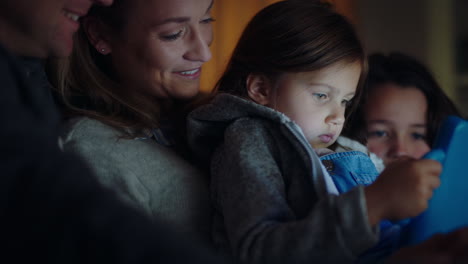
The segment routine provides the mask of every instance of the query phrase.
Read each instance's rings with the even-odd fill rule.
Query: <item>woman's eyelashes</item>
[[[174,33],[162,35],[161,38],[165,41],[174,41],[182,37],[186,30],[186,27],[180,29]],[[210,17],[209,18],[203,19],[200,22],[200,24],[210,24],[215,21],[216,21],[214,18]]]
[[[182,36],[185,31],[185,28],[183,28],[177,31],[177,32],[173,34],[163,35],[160,37],[165,41],[172,41],[176,40]]]
[[[216,21],[213,17],[209,17],[209,18],[204,19],[199,22],[202,24],[209,24]]]

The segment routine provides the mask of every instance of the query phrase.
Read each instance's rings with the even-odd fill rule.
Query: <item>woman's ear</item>
[[[104,31],[105,33],[104,25],[102,25],[102,22],[95,18],[91,17],[86,17],[82,23],[84,31],[86,34],[88,39],[93,47],[100,53],[104,55],[109,55],[112,51],[107,38],[105,36]]]
[[[271,102],[272,89],[273,89],[272,85],[269,79],[265,75],[260,75],[250,74],[247,78],[246,83],[246,87],[248,92],[248,96],[254,101],[259,104],[266,106],[268,106]]]

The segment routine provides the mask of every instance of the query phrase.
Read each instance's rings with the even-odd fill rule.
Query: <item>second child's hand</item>
[[[439,176],[443,166],[437,161],[428,159],[416,160],[409,158],[401,158],[391,163],[381,174],[374,183],[365,188],[365,192],[369,223],[373,226],[385,219],[392,220],[399,220],[417,216],[428,207],[428,201],[432,196],[433,190],[440,185],[440,181]]]

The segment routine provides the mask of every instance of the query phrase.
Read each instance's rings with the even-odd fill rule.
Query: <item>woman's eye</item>
[[[200,23],[205,24],[209,24],[216,21],[214,18],[210,17],[209,18],[201,20]]]
[[[177,39],[182,35],[184,30],[182,29],[177,32],[178,33],[167,35],[163,35],[162,38],[163,40],[168,41],[173,41]]]
[[[369,139],[371,137],[379,138],[386,137],[388,135],[386,131],[380,130],[372,130],[374,131],[369,131],[368,134]]]
[[[326,100],[328,97],[326,94],[320,93],[313,93],[313,96],[320,100]]]

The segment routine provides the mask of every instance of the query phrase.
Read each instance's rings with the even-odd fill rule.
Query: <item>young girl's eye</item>
[[[426,139],[426,135],[425,135],[421,133],[412,133],[412,135],[411,135],[414,140],[424,140]]]
[[[199,22],[202,24],[209,24],[216,21],[214,18],[210,17],[205,19],[204,19]]]
[[[326,100],[328,97],[326,94],[322,93],[313,93],[313,96],[322,101],[322,100]]]
[[[182,29],[177,32],[178,33],[166,35],[161,36],[162,39],[166,41],[173,41],[177,39],[182,36],[182,35],[184,31],[183,29]]]
[[[368,132],[368,136],[369,138],[373,137],[374,138],[380,138],[387,137],[388,135],[388,133],[386,131],[382,130],[373,130]]]
[[[352,105],[352,100],[343,100],[342,103],[343,106],[347,108],[348,107]]]

